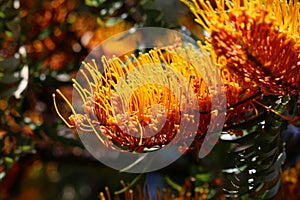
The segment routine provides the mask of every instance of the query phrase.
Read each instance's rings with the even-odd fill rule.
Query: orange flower
[[[207,40],[208,47],[212,53],[216,56],[218,61],[224,62],[230,73],[234,74],[240,82],[248,82],[248,87],[259,86],[264,94],[269,94],[282,95],[299,93],[300,89],[299,81],[300,77],[300,6],[299,2],[290,1],[290,4],[285,1],[255,0],[254,1],[224,0],[216,1],[216,9],[213,8],[209,1],[194,1],[181,0],[188,5],[196,17],[196,21],[203,26],[210,36]]]
[[[116,57],[108,60],[103,56],[102,63],[105,69],[103,75],[96,63],[84,63],[84,68],[79,71],[79,76],[83,79],[85,83],[80,83],[74,80],[74,87],[82,101],[83,113],[78,113],[64,95],[58,89],[57,91],[65,100],[69,105],[73,112],[68,121],[61,115],[56,105],[55,94],[53,94],[54,102],[58,114],[69,127],[75,127],[79,130],[88,133],[90,132],[96,134],[101,142],[109,148],[113,148],[113,144],[126,151],[142,152],[146,149],[156,148],[160,148],[174,141],[175,136],[180,133],[179,140],[183,141],[194,138],[197,131],[196,139],[200,142],[207,130],[210,122],[211,112],[211,94],[200,73],[195,68],[192,63],[199,63],[203,61],[208,65],[213,63],[204,61],[209,58],[203,58],[194,50],[188,48],[171,48],[167,50],[153,49],[149,53],[141,54],[137,58],[133,55],[130,57],[125,56],[125,62]],[[183,85],[177,84],[176,73],[180,74],[184,79],[191,89],[191,91]],[[189,128],[185,126],[186,124],[199,122],[195,132],[184,131]],[[196,104],[189,100],[190,93],[195,95]],[[167,76],[165,75],[170,72],[164,67],[169,66],[175,73]],[[188,112],[182,115],[182,107]],[[185,58],[184,54],[188,55],[189,61]],[[201,112],[201,118],[196,118]],[[162,107],[165,113],[161,112]],[[206,72],[208,76],[210,72]]]

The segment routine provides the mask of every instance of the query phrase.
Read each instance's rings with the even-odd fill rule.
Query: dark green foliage
[[[281,183],[281,168],[285,160],[284,143],[281,138],[281,132],[286,129],[287,123],[274,113],[263,109],[260,116],[252,122],[244,127],[243,131],[245,135],[235,139],[223,141],[221,142],[229,143],[230,145],[226,159],[226,163],[223,170],[224,178],[224,189],[228,197],[238,197],[241,199],[256,199],[271,198],[278,194],[277,193]],[[263,98],[265,103],[270,103],[271,107],[279,113],[285,112],[286,106],[290,99],[288,96],[284,97],[275,97],[271,96]]]

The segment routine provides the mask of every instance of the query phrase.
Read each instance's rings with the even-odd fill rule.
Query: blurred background
[[[176,187],[192,187],[195,182],[192,178],[198,175],[197,180],[203,184],[203,193],[209,198],[220,192],[220,174],[214,174],[217,170],[216,160],[222,160],[222,146],[217,146],[211,155],[201,161],[193,161],[192,154],[180,159],[168,167],[155,173],[144,174],[137,180],[137,174],[128,174],[119,172],[104,166],[93,158],[84,148],[75,131],[68,129],[58,117],[53,106],[52,94],[58,87],[70,100],[72,95],[72,84],[71,79],[75,77],[81,63],[91,50],[107,38],[117,33],[136,27],[143,27],[147,26],[172,28],[183,31],[196,39],[203,39],[202,29],[193,20],[193,16],[189,13],[187,8],[177,0],[122,0],[116,1],[103,0],[1,0],[0,5],[0,133],[0,200],[8,199],[21,200],[26,199],[37,200],[60,199],[69,200],[100,199],[99,194],[108,186],[110,191],[118,191],[125,187],[119,180],[124,180],[127,185],[136,180],[135,185],[139,185],[136,189],[137,193],[155,195],[157,188],[171,188],[176,194]],[[297,188],[300,172],[300,166],[296,164],[299,159],[300,130],[291,125],[285,134],[288,155],[285,167],[285,175],[286,187],[292,194],[298,193]],[[68,116],[71,112],[63,99],[57,98],[58,105],[63,115]]]

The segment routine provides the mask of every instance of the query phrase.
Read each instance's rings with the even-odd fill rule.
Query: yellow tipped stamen
[[[82,74],[88,83],[90,89],[90,93],[93,93],[93,87],[91,83],[83,69],[80,69],[81,74]]]
[[[212,7],[209,0],[206,0],[205,3],[208,9],[206,10],[210,12],[215,12],[214,8]],[[203,3],[202,5],[204,5]]]
[[[98,197],[99,197],[100,200],[106,200],[105,196],[103,192],[100,192]]]
[[[106,114],[108,114],[108,109],[106,109],[111,107],[109,103],[109,102],[106,101],[105,103],[103,99],[98,99],[100,100],[102,104],[101,104],[98,102],[92,99],[92,102],[98,106],[105,111],[106,111]]]
[[[89,73],[92,79],[92,82],[97,84],[98,82],[98,78],[100,78],[96,75],[100,72],[94,70],[97,70],[93,68],[91,64],[83,62],[85,68]],[[91,82],[90,80],[89,82]]]
[[[99,71],[99,70],[97,66],[96,60],[94,59],[92,59],[92,61],[93,65],[91,65],[96,73],[97,72]]]
[[[259,0],[251,0],[253,1],[243,0],[241,5],[241,0],[228,1],[230,0],[215,0],[217,9],[214,9],[209,1],[199,0],[180,0],[188,6],[195,16],[197,20],[197,22],[203,26],[210,33],[211,29],[218,23],[217,19],[224,20],[222,21],[228,20],[228,14],[224,15],[225,11],[225,4],[228,11],[233,11],[245,8],[251,11],[256,10],[259,8],[263,8],[267,10],[270,14],[276,18],[283,30],[288,30],[292,34],[299,35],[297,28],[300,22],[300,14],[299,10],[300,6],[300,3],[295,1],[291,1],[290,0],[288,4],[287,1]]]
[[[56,112],[61,119],[68,127],[69,128],[74,128],[74,126],[70,124],[69,123],[66,119],[62,116],[57,107],[56,101],[55,94],[52,94],[54,105]]]
[[[107,200],[112,200],[109,189],[108,187],[105,187],[106,197],[107,195]]]
[[[73,87],[73,89],[74,87],[76,91],[77,91],[81,98],[83,102],[86,102],[86,98],[88,97],[84,97],[84,96],[82,92],[74,82]]]
[[[73,83],[77,86],[79,91],[81,91],[85,98],[86,100],[88,96],[92,96],[92,92],[91,94],[86,88],[82,88],[82,86],[75,80],[77,79],[72,79]]]
[[[137,66],[141,66],[141,64],[134,54],[131,54],[131,57],[133,60],[137,65]]]
[[[165,56],[163,56],[163,54],[160,49],[158,51],[160,60],[162,61],[165,66],[167,66],[169,64],[166,60]],[[166,53],[167,53],[167,52],[166,51]]]
[[[127,63],[127,67],[124,68],[126,74],[127,73],[128,73],[129,70],[134,68],[134,66],[129,57],[126,55],[125,58],[125,62]]]
[[[74,115],[76,115],[76,111],[74,109],[72,105],[67,98],[63,95],[59,89],[56,89],[56,91],[65,101],[71,110]]]
[[[107,69],[109,65],[109,64],[105,56],[102,56],[101,61],[103,64],[104,69]],[[103,75],[101,80],[105,81],[109,80],[108,75],[108,73],[104,73],[104,77]],[[106,83],[107,85],[107,82]]]

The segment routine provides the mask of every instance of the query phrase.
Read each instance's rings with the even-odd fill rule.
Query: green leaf
[[[33,147],[29,145],[25,145],[21,147],[22,151],[25,152],[31,152],[33,149]]]
[[[6,16],[4,12],[0,12],[0,18],[5,18]]]
[[[105,24],[103,20],[99,17],[97,17],[97,22],[100,26],[104,26]]]
[[[13,158],[9,157],[6,157],[5,156],[4,161],[9,168],[14,164],[14,162]]]
[[[285,129],[287,124],[285,121],[282,121],[281,117],[276,113],[269,111],[262,106],[257,108],[262,112],[262,118],[258,117],[252,125],[246,124],[238,128],[244,131],[252,134],[245,135],[238,139],[230,141],[232,148],[226,160],[231,160],[232,162],[228,164],[227,168],[239,169],[243,166],[247,167],[243,170],[223,173],[226,178],[226,182],[231,184],[226,185],[224,191],[229,195],[233,193],[239,195],[239,198],[244,199],[254,198],[255,199],[260,199],[264,196],[271,198],[277,193],[280,182],[279,177],[281,176],[280,169],[285,158],[283,143],[280,136],[281,131]],[[274,110],[279,113],[283,113],[286,112],[286,107],[291,98],[288,96],[266,96],[260,101],[265,105],[271,105]],[[236,191],[235,187],[238,187],[238,191]]]
[[[53,32],[51,27],[50,27],[46,29],[41,32],[38,37],[38,40],[42,40],[52,35]]]
[[[209,182],[211,180],[212,176],[212,174],[210,173],[207,173],[203,174],[197,174],[196,176],[196,180],[203,182]]]
[[[5,35],[8,37],[13,37],[13,33],[10,31],[5,31]]]
[[[182,189],[182,187],[178,184],[174,182],[171,178],[167,176],[166,179],[166,181],[168,184],[169,185],[174,189],[178,191],[181,191]]]
[[[85,4],[88,6],[94,7],[98,7],[106,1],[107,0],[85,0]]]

